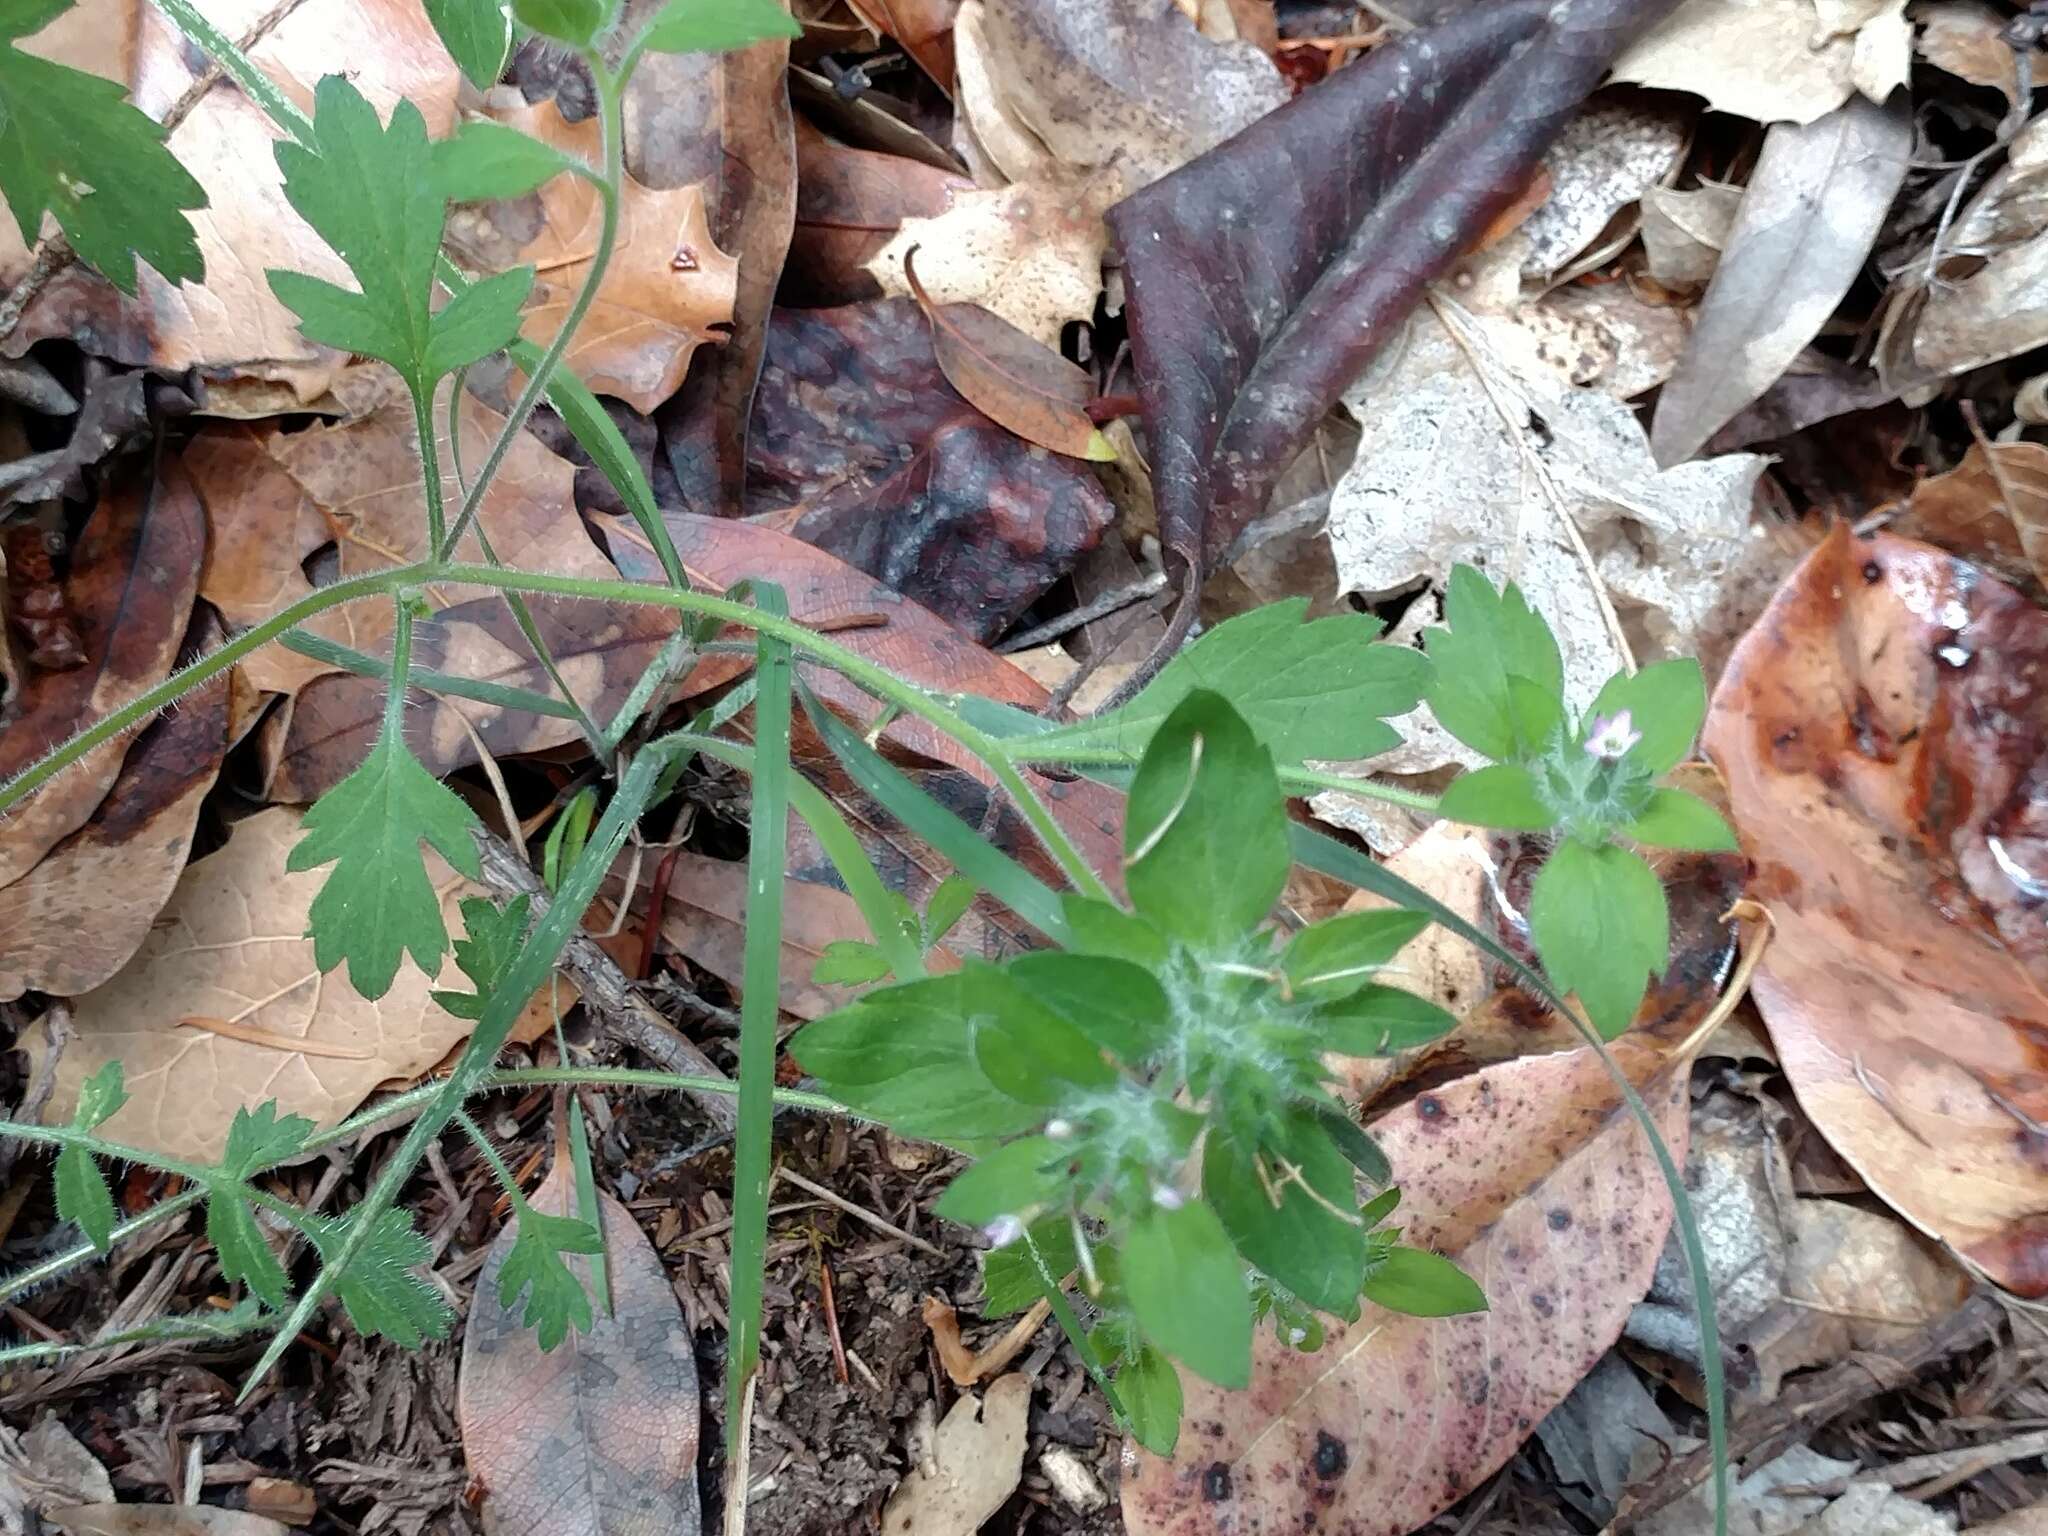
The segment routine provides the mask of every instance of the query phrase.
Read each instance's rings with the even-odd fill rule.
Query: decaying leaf
[[[1263,1327],[1255,1344],[1253,1386],[1236,1394],[1183,1375],[1187,1409],[1172,1460],[1141,1453],[1124,1481],[1123,1510],[1132,1536],[1198,1536],[1263,1528],[1396,1536],[1419,1528],[1485,1481],[1611,1346],[1650,1279],[1673,1208],[1649,1147],[1595,1053],[1583,1048],[1490,1067],[1430,1091],[1380,1119],[1373,1128],[1404,1192],[1400,1216],[1405,1242],[1448,1254],[1485,1289],[1491,1310],[1467,1317],[1419,1320],[1368,1306],[1355,1324],[1332,1323],[1320,1350],[1303,1354]],[[1671,1032],[1624,1034],[1612,1053],[1642,1090],[1676,1157],[1685,1155],[1686,1072],[1667,1070]]]
[[[87,521],[63,585],[66,611],[73,617],[86,664],[59,671],[30,671],[14,701],[15,712],[0,735],[0,775],[14,775],[87,724],[129,702],[166,677],[186,633],[207,532],[189,479],[169,465],[148,488],[123,487],[108,494]],[[89,753],[0,821],[0,882],[12,883],[36,864],[50,848],[84,824],[115,780],[130,743],[118,737]]]
[[[1125,264],[1133,355],[1155,472],[1162,540],[1182,573],[1214,566],[1346,386],[1390,340],[1423,291],[1517,196],[1531,170],[1632,33],[1664,12],[1668,0],[1518,0],[1479,8],[1391,41],[1182,169],[1112,208],[1109,220]],[[1513,100],[1512,114],[1486,108],[1484,102]]]
[[[485,1528],[496,1536],[694,1536],[702,1527],[696,1479],[700,1397],[691,1336],[661,1260],[625,1207],[599,1191],[612,1309],[594,1305],[591,1329],[571,1332],[552,1352],[541,1353],[535,1332],[499,1299],[498,1278],[518,1234],[510,1220],[494,1240],[477,1282],[464,1339],[457,1403],[464,1450],[472,1476],[483,1487]],[[560,1158],[530,1201],[548,1215],[575,1215],[574,1181],[565,1159]],[[570,1269],[588,1285],[588,1261],[570,1255]]]
[[[217,776],[229,743],[230,687],[224,678],[185,696],[178,709],[153,723],[132,745],[110,789],[84,825],[55,846],[31,869],[0,889],[0,999],[16,998],[31,987],[61,997],[88,991],[111,978],[139,948],[184,871],[202,801]]]
[[[1778,124],[1770,129],[1678,367],[1659,398],[1651,440],[1658,461],[1668,466],[1692,457],[1716,432],[1783,374],[1832,315],[1863,267],[1906,172],[1915,139],[1911,113],[1857,98],[1808,125]]]
[[[880,1527],[885,1536],[971,1536],[1011,1497],[1021,1476],[1032,1380],[1023,1372],[1012,1372],[995,1380],[979,1398],[963,1393],[936,1428],[928,1464],[914,1465],[883,1508]]]
[[[1613,67],[1616,80],[1703,95],[1713,108],[1763,122],[1810,123],[1846,103],[1855,92],[1880,105],[1906,81],[1912,55],[1912,29],[1905,16],[1906,0],[1684,0],[1677,10],[1623,53]]]
[[[1648,190],[1643,196],[1641,236],[1650,275],[1665,287],[1678,288],[1705,283],[1713,276],[1744,197],[1742,188],[1715,183],[1705,183],[1689,190],[1660,187]]]
[[[70,1536],[291,1536],[290,1528],[278,1521],[256,1514],[213,1506],[179,1506],[111,1503],[49,1510],[44,1517]]]
[[[851,8],[880,33],[896,40],[941,89],[950,95],[955,84],[951,31],[959,0],[850,0]]]
[[[2037,1154],[2038,1126],[2048,1113],[2037,1043],[2048,1028],[2048,802],[2040,680],[2048,663],[2048,618],[2001,582],[1929,546],[1886,536],[1858,541],[1842,526],[1802,564],[1731,658],[1711,706],[1704,742],[1728,780],[1734,822],[1756,870],[1751,893],[1770,908],[1776,931],[1752,989],[1801,1106],[1838,1153],[1899,1213],[2006,1287],[2028,1296],[2048,1295],[2048,1176]]]
[[[1982,0],[1921,0],[1910,7],[1910,19],[1916,23],[1915,51],[1928,62],[1972,84],[1997,89],[2013,103],[2021,96],[2018,58],[2013,46],[2004,39],[2007,17]]]
[[[801,118],[795,127],[798,165],[796,220],[789,269],[782,287],[786,302],[814,306],[843,304],[880,296],[882,288],[866,265],[912,219],[930,219],[945,212],[957,195],[975,190],[969,179],[916,161],[841,144]]]
[[[302,403],[321,397],[348,359],[299,335],[295,318],[270,292],[265,270],[278,267],[346,283],[347,267],[285,201],[272,149],[280,134],[257,104],[229,83],[212,90],[168,140],[172,153],[206,189],[207,205],[190,215],[207,273],[203,284],[171,285],[146,269],[136,300],[125,300],[88,269],[73,267],[48,284],[4,346],[11,356],[45,337],[70,337],[94,355],[174,373],[195,367],[208,376],[244,375],[281,383]],[[253,62],[295,99],[307,104],[320,77],[342,71],[383,115],[403,96],[418,105],[432,135],[451,127],[459,75],[416,0],[367,0],[347,7],[301,5],[279,22],[252,53]],[[192,83],[205,61],[168,19],[140,0],[97,0],[76,10],[80,51],[66,62],[112,75],[150,117],[161,117]],[[223,0],[206,8],[207,19],[230,38],[243,36],[271,7],[268,0]],[[15,282],[28,262],[10,221],[0,221],[0,285]]]
[[[912,300],[892,299],[828,310],[778,310],[773,318],[750,442],[749,512],[774,514],[775,525],[855,565],[984,641],[994,639],[1098,541],[1114,517],[1113,505],[1086,465],[1034,449],[975,410],[945,381],[927,320]]]
[[[235,1109],[275,1097],[282,1113],[303,1115],[324,1126],[338,1122],[383,1082],[419,1076],[470,1031],[470,1024],[448,1015],[428,998],[435,984],[463,989],[451,963],[442,982],[403,967],[390,991],[375,1004],[359,997],[340,978],[319,973],[305,929],[310,904],[323,883],[319,872],[286,873],[285,859],[298,834],[298,814],[275,807],[237,823],[224,847],[188,866],[140,950],[110,981],[75,1000],[74,1037],[61,1056],[48,1120],[68,1121],[81,1082],[110,1060],[121,1060],[130,1100],[100,1129],[111,1138],[166,1154],[203,1160],[219,1157]],[[439,881],[452,924],[462,882],[440,865]]]
[[[1973,443],[1956,468],[1918,483],[1902,516],[1891,525],[1894,532],[1934,543],[2023,587],[2048,587],[2048,447],[2033,442]]]
[[[1541,160],[1550,184],[1546,196],[1521,227],[1526,244],[1522,273],[1531,280],[1546,281],[1569,265],[1606,230],[1612,218],[1677,172],[1689,135],[1685,119],[1670,110],[1620,101],[1597,101],[1570,120]]]
[[[1794,1536],[1876,1536],[1950,1536],[1955,1529],[1954,1518],[1877,1481],[1853,1483],[1838,1495],[1817,1491],[1856,1477],[1862,1469],[1857,1462],[1829,1459],[1805,1445],[1798,1445],[1733,1481],[1727,1513],[1728,1530]],[[1701,1487],[1644,1520],[1639,1527],[1647,1536],[1712,1536],[1717,1529],[1712,1487]]]

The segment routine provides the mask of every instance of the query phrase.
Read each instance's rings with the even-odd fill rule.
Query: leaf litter
[[[1726,974],[1728,878],[1680,884],[1670,1004],[1618,1047],[1691,1159],[1743,1409],[1757,1412],[1856,1351],[1883,1356],[1940,1325],[1968,1274],[2040,1289],[2026,1022],[2039,1002],[2033,643],[2042,588],[2039,131],[2025,26],[1977,0],[1609,0],[1476,8],[1079,0],[863,4],[813,16],[806,41],[650,68],[627,108],[626,230],[604,317],[573,358],[648,473],[693,580],[712,588],[773,571],[801,620],[928,685],[1038,712],[1048,695],[998,648],[1072,613],[1056,677],[1126,679],[1159,614],[1079,611],[1119,577],[1183,587],[1182,627],[1228,618],[1250,593],[1377,609],[1411,646],[1459,559],[1512,578],[1557,622],[1576,699],[1629,659],[1733,653],[1707,733],[1774,929],[1754,994],[1687,1075],[1663,1062]],[[861,1217],[778,1216],[769,1295],[789,1316],[761,1398],[754,1527],[1110,1530],[1123,1527],[1413,1529],[1447,1508],[1480,1531],[1604,1517],[1656,1471],[1600,1442],[1602,1409],[1545,1416],[1588,1372],[1640,1424],[1696,1427],[1698,1336],[1644,1149],[1587,1054],[1459,944],[1417,942],[1401,963],[1460,1012],[1460,1028],[1414,1057],[1345,1066],[1407,1178],[1410,1238],[1491,1266],[1494,1312],[1476,1321],[1368,1318],[1303,1356],[1266,1329],[1253,1396],[1217,1399],[1173,1460],[1119,1464],[1107,1412],[1049,1333],[976,1403],[932,1391],[915,1301],[938,1294],[972,1332],[972,1257],[919,1211],[944,1155],[891,1139],[778,1128],[818,1180],[933,1250],[906,1267]],[[51,569],[9,569],[8,626],[28,645],[47,611],[74,625],[84,669],[13,656],[4,750],[24,755],[316,586],[416,554],[410,420],[371,370],[303,339],[258,277],[267,264],[340,274],[279,193],[261,113],[221,87],[170,138],[209,196],[194,223],[208,279],[174,288],[145,266],[134,301],[72,267],[44,285],[5,341],[30,393],[0,415],[31,527],[59,529]],[[204,1156],[234,1104],[275,1093],[321,1124],[431,1069],[466,1032],[409,969],[375,1006],[315,988],[280,828],[363,757],[382,685],[275,645],[0,828],[0,975],[21,1040],[44,994],[72,999],[47,1118],[103,1060],[125,1063],[133,1097],[108,1133]],[[411,94],[437,136],[481,112],[591,154],[588,81],[532,48],[475,96],[407,0],[339,12],[307,0],[256,51],[289,92],[344,66],[380,108]],[[721,1209],[691,1126],[621,1102],[593,1120],[612,1263],[638,1266],[661,1337],[721,1327]],[[1732,1514],[1770,1530],[1953,1529],[2033,1502],[2006,1470],[1921,1502],[1859,1477],[1897,1455],[1873,1409],[1747,1471]],[[745,789],[700,763],[641,997],[713,1025],[743,979],[732,836]],[[483,525],[510,564],[659,581],[652,549],[558,422],[543,416],[484,505]],[[429,769],[544,836],[592,770],[572,723],[423,691],[406,734]],[[1525,950],[1526,848],[1331,794],[1317,798],[1408,875]],[[531,334],[544,339],[594,240],[595,194],[567,181],[457,218],[470,258],[540,264]],[[193,72],[154,10],[107,0],[31,44],[119,80],[160,115]],[[614,707],[674,626],[644,612],[536,602],[535,617],[586,704]],[[865,930],[819,842],[793,825],[781,1004],[794,1020],[841,995],[811,974],[824,950]],[[881,733],[900,770],[1044,880],[1058,878],[976,763],[913,721]],[[428,667],[549,691],[501,602],[429,592],[416,653]],[[902,898],[922,911],[950,867],[924,836],[819,754],[804,763]],[[466,1287],[489,1238],[480,1164],[453,1148],[443,1278]],[[364,1527],[461,1517],[452,1469],[434,1491],[323,1481]],[[1041,786],[1099,870],[1118,869],[1118,800],[1088,779]],[[547,1461],[467,1432],[488,1524],[504,1527]],[[604,1014],[562,993],[517,1033],[542,1062],[559,1002],[574,1051],[620,1049]],[[516,379],[480,367],[461,406],[464,466],[476,465]],[[991,956],[1036,943],[1031,927],[983,900],[948,943]],[[240,1510],[111,1504],[111,1488],[80,1491],[89,1520],[230,1523]],[[1439,775],[1457,744],[1414,731],[1356,772]],[[675,1529],[699,1520],[693,1450],[621,1485],[665,1488]],[[389,620],[345,608],[315,627],[376,660],[389,651]],[[685,708],[711,706],[745,664],[712,654],[674,685]],[[420,1377],[407,1425],[449,1412],[448,1369]],[[1646,1516],[1650,1530],[1710,1530],[1697,1495]],[[1574,1177],[1635,1224],[1625,1236],[1584,1220]],[[694,1373],[658,1406],[696,1442]],[[1374,1383],[1411,1360],[1430,1380],[1391,1405]],[[1887,1424],[1956,1417],[1922,1388]],[[2019,1415],[2017,1388],[1982,1388],[1970,1412]],[[873,706],[821,674],[814,684],[864,726]],[[1870,513],[1927,547],[1840,531]],[[226,946],[202,965],[173,951],[202,927]],[[0,281],[30,259],[0,220]],[[76,1325],[80,1302],[58,1291],[28,1305]],[[1514,1247],[1543,1286],[1501,1286]],[[561,1160],[536,1200],[569,1201]]]

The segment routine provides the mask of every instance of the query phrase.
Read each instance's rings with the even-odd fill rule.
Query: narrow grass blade
[[[568,1104],[568,1127],[578,1216],[598,1234],[600,1250],[589,1257],[592,1287],[606,1316],[613,1315],[613,1302],[601,1209],[599,1205],[585,1119],[580,1099],[571,1091]]]

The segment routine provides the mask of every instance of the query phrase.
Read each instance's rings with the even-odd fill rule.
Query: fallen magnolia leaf
[[[1905,175],[1915,139],[1911,113],[1857,98],[1808,125],[1777,123],[1768,133],[1679,364],[1659,398],[1650,436],[1655,456],[1666,467],[1686,460],[1783,374],[1826,323],[1861,272]]]
[[[0,889],[0,999],[14,999],[30,988],[61,997],[86,992],[110,979],[139,949],[185,868],[202,802],[214,783],[228,747],[230,686],[224,677],[191,692],[136,739],[106,795],[82,827],[54,846],[34,867]]]
[[[963,1393],[939,1424],[927,1463],[914,1464],[882,1509],[882,1536],[972,1536],[1011,1496],[1021,1479],[1032,1378],[1014,1371],[995,1380],[979,1398]]]
[[[1475,10],[1395,39],[1185,167],[1118,204],[1108,217],[1124,262],[1133,357],[1159,494],[1160,530],[1178,583],[1214,568],[1341,393],[1391,338],[1430,280],[1451,264],[1510,202],[1630,34],[1663,13],[1670,0],[1516,0]],[[1465,110],[1479,99],[1513,100],[1513,113]],[[1194,604],[1184,598],[1171,642],[1194,620]]]
[[[691,1335],[660,1258],[624,1205],[598,1192],[612,1308],[593,1303],[593,1323],[544,1354],[517,1306],[508,1308],[499,1296],[499,1277],[518,1233],[509,1219],[492,1243],[477,1281],[463,1344],[456,1409],[471,1477],[482,1486],[484,1527],[499,1536],[693,1536],[703,1528],[696,1476],[699,1429],[699,1389]],[[555,1217],[576,1214],[575,1184],[561,1155],[530,1201],[536,1210]],[[568,1255],[565,1261],[588,1289],[588,1260]]]
[[[652,411],[677,390],[698,344],[720,341],[733,318],[739,263],[714,243],[702,184],[657,191],[628,176],[621,190],[620,225],[614,256],[563,361],[597,393],[616,396],[643,413]],[[553,341],[594,260],[603,204],[597,188],[582,176],[555,176],[529,199],[491,206],[498,228],[485,234],[473,221],[462,225],[465,242],[496,264],[531,263],[538,272],[521,331],[540,346]],[[597,164],[599,126],[594,118],[570,124],[552,100],[533,106],[498,110],[494,119],[588,163]],[[537,209],[538,227],[523,236],[520,213]]]
[[[1373,1124],[1402,1190],[1403,1242],[1447,1254],[1486,1291],[1488,1313],[1434,1320],[1391,1314],[1369,1303],[1351,1325],[1330,1320],[1322,1348],[1305,1353],[1260,1328],[1249,1391],[1227,1392],[1183,1373],[1185,1408],[1179,1443],[1171,1460],[1128,1449],[1122,1507],[1130,1536],[1202,1536],[1255,1529],[1346,1532],[1346,1536],[1405,1536],[1483,1484],[1609,1349],[1650,1282],[1673,1206],[1651,1150],[1596,1053],[1586,1048],[1494,1065],[1426,1092]],[[1700,1009],[1683,1007],[1653,1034],[1631,1031],[1609,1048],[1624,1072],[1639,1086],[1675,1157],[1684,1163],[1688,1074],[1668,1054]]]
[[[955,20],[958,108],[971,162],[1014,184],[1061,179],[1060,172],[1116,167],[1129,192],[1168,173],[1286,102],[1290,93],[1270,59],[1251,44],[1211,42],[1171,0],[965,0]]]
[[[902,157],[856,148],[834,140],[802,118],[795,127],[798,170],[795,230],[782,289],[785,302],[807,308],[845,304],[880,296],[881,286],[867,265],[910,219],[929,219],[944,213],[957,195],[974,191],[974,183],[957,174]]]
[[[63,584],[64,606],[77,632],[86,664],[59,671],[29,670],[0,739],[0,778],[22,771],[84,726],[127,704],[167,676],[185,637],[206,536],[200,505],[187,475],[167,463],[148,488],[131,485],[109,492],[89,516]],[[0,882],[11,884],[33,867],[54,845],[83,825],[113,785],[130,743],[118,737],[94,749],[18,806],[0,824]]]
[[[1888,536],[1858,541],[1841,525],[1798,569],[1730,659],[1711,704],[1703,742],[1728,781],[1733,820],[1756,870],[1750,893],[1769,908],[1776,931],[1751,988],[1800,1105],[1833,1148],[1896,1211],[2005,1287],[2029,1297],[2048,1293],[2048,1178],[2034,1149],[2048,1105],[2036,1043],[2048,1030],[2048,935],[2038,915],[2048,896],[2048,792],[2044,792],[2041,677],[2048,664],[2048,617],[2002,583],[1936,549]]]
[[[904,271],[918,305],[930,323],[935,358],[946,379],[962,397],[996,423],[1032,443],[1060,454],[1099,461],[1117,457],[1088,414],[1087,406],[1095,394],[1092,378],[1080,367],[994,313],[975,304],[936,302],[918,279],[913,263],[914,250],[904,252]]]
[[[1905,16],[1906,0],[1685,0],[1676,11],[1623,52],[1613,65],[1614,80],[1701,95],[1712,108],[1762,122],[1810,123],[1843,105],[1857,92],[1880,105],[1907,80],[1912,54],[1912,29]]]
[[[1086,465],[1032,448],[973,408],[948,383],[935,351],[931,326],[913,300],[889,299],[828,310],[777,310],[771,324],[749,446],[749,512],[877,577],[896,592],[922,603],[980,641],[994,640],[1098,541],[1114,519],[1114,506]]]
[[[347,356],[303,338],[294,315],[272,295],[264,273],[274,267],[352,285],[348,268],[286,202],[272,148],[282,132],[243,90],[217,84],[169,137],[168,148],[206,190],[207,204],[189,214],[205,264],[205,282],[174,285],[145,269],[136,299],[126,299],[86,268],[75,265],[47,284],[3,347],[12,356],[51,336],[75,340],[87,353],[175,374],[195,367],[208,376],[250,376],[285,384],[300,403],[320,398],[348,363]],[[344,72],[383,117],[401,97],[417,104],[432,136],[452,127],[459,75],[417,0],[368,0],[343,7],[304,5],[285,15],[251,53],[251,61],[290,97],[309,109],[314,86],[325,75]],[[144,112],[159,119],[193,82],[206,62],[169,20],[141,0],[89,0],[58,22],[75,29],[61,61],[115,78]],[[207,20],[229,38],[243,37],[272,7],[268,0],[223,0],[207,7]],[[11,219],[0,219],[0,286],[17,281],[29,262]]]
[[[1955,469],[1920,481],[1890,531],[1927,541],[1992,570],[2005,579],[2037,591],[2048,585],[2048,447],[2030,441],[2005,443],[1974,442]]]
[[[438,981],[407,965],[382,999],[372,1003],[318,970],[306,929],[308,911],[324,880],[320,871],[287,873],[284,862],[298,835],[298,813],[275,807],[236,823],[224,847],[186,867],[159,919],[134,956],[110,981],[74,1000],[73,1037],[57,1064],[56,1088],[44,1112],[47,1123],[68,1122],[81,1083],[112,1059],[121,1061],[130,1099],[101,1129],[112,1139],[170,1155],[211,1162],[221,1154],[234,1110],[275,1098],[282,1114],[302,1114],[322,1127],[335,1124],[384,1082],[418,1077],[472,1029],[429,1000],[435,985],[468,989],[450,961]],[[429,856],[451,920],[464,884]],[[223,1021],[240,1039],[210,1027],[185,1021]],[[45,1051],[39,1035],[28,1047],[39,1063]]]
[[[107,1504],[48,1509],[43,1517],[68,1536],[291,1536],[290,1528],[277,1521],[256,1514],[210,1506],[126,1504]]]

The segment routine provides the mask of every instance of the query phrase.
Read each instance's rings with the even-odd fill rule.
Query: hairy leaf
[[[454,1318],[443,1294],[415,1273],[418,1267],[429,1262],[433,1252],[407,1210],[392,1208],[380,1212],[366,1242],[346,1269],[333,1280],[332,1290],[339,1295],[354,1326],[363,1334],[386,1336],[407,1349],[417,1349],[425,1339],[445,1336]],[[307,1211],[300,1219],[323,1261],[332,1262],[348,1241],[355,1218],[335,1218]]]
[[[233,1194],[215,1192],[209,1200],[206,1221],[207,1236],[215,1248],[217,1260],[224,1280],[245,1284],[252,1294],[273,1309],[283,1307],[288,1295],[287,1278],[250,1205]]]
[[[540,1350],[548,1353],[562,1342],[571,1326],[586,1333],[592,1325],[592,1308],[582,1280],[570,1270],[562,1255],[602,1253],[604,1245],[595,1228],[585,1221],[525,1207],[516,1216],[517,1236],[498,1273],[497,1293],[501,1305],[512,1310],[525,1292],[524,1325],[536,1330]]]
[[[206,192],[166,148],[164,128],[126,100],[119,84],[21,51],[13,41],[37,31],[70,8],[71,0],[7,0],[0,4],[0,190],[26,245],[36,243],[46,211],[54,216],[76,254],[130,296],[136,292],[138,257],[171,282],[201,279],[204,267],[193,229],[184,211],[207,206]]]
[[[1208,1205],[1195,1200],[1176,1209],[1160,1208],[1147,1213],[1128,1233],[1123,1254],[1123,1280],[1131,1307],[1149,1340],[1197,1374],[1224,1387],[1244,1387],[1250,1378],[1252,1331],[1250,1301],[1242,1266],[1220,1219]]]
[[[465,122],[454,135],[432,145],[432,166],[435,183],[443,196],[452,201],[517,198],[529,193],[556,175],[571,172],[578,163],[553,146],[493,120],[482,119]]]
[[[1663,885],[1642,858],[1617,845],[1592,846],[1574,837],[1560,843],[1537,876],[1528,905],[1530,931],[1549,976],[1561,991],[1575,992],[1597,1030],[1610,1039],[1628,1026],[1646,990],[1649,977],[1664,968],[1669,938],[1668,913]]]
[[[273,1099],[265,1102],[252,1111],[245,1106],[238,1107],[230,1126],[222,1162],[223,1171],[233,1178],[246,1179],[260,1169],[285,1160],[298,1152],[314,1129],[313,1121],[298,1115],[278,1116],[278,1103]]]
[[[81,1146],[63,1146],[57,1158],[54,1178],[56,1206],[59,1219],[75,1222],[97,1251],[105,1253],[108,1249],[116,1212],[111,1193],[94,1157]]]
[[[480,1019],[485,1002],[516,955],[527,928],[531,899],[523,892],[502,907],[485,898],[465,898],[460,905],[466,937],[455,940],[452,947],[456,964],[475,987],[474,993],[435,991],[432,998],[456,1018]]]

